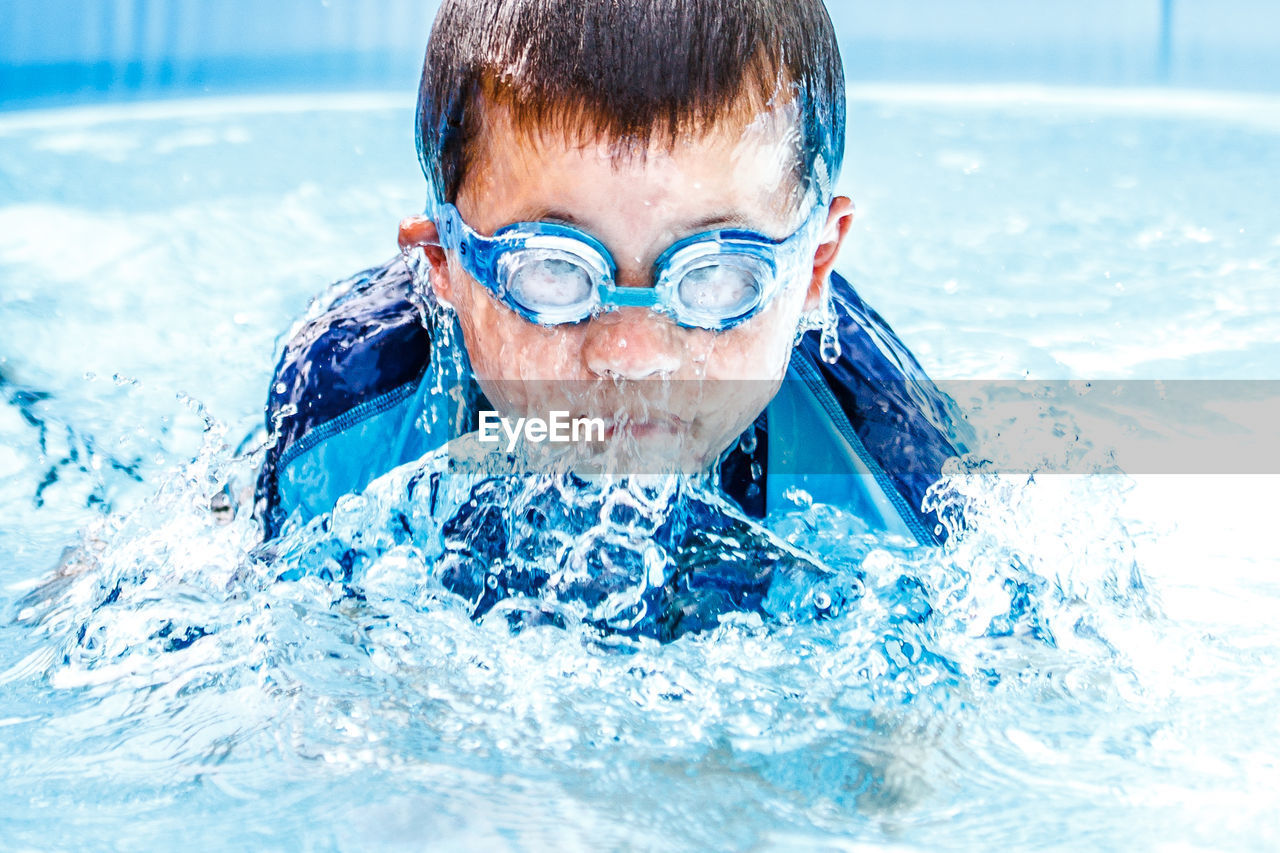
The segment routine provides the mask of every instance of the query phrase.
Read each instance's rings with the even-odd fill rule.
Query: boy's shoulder
[[[268,538],[275,536],[291,503],[284,493],[290,479],[288,468],[291,460],[324,435],[338,434],[353,412],[373,401],[386,400],[418,381],[431,360],[431,336],[422,321],[422,312],[414,293],[411,275],[400,257],[361,272],[333,285],[313,301],[306,315],[290,330],[271,382],[264,414],[269,443],[257,484],[257,511]],[[339,494],[365,480],[365,472],[344,475],[336,470],[328,473],[313,470],[304,474],[320,494],[336,488]]]
[[[431,357],[431,336],[422,321],[422,311],[412,286],[412,277],[400,257],[334,284],[313,302],[305,317],[291,330],[274,373],[267,406],[269,428],[280,444],[287,445],[367,400],[378,397],[420,377]]]

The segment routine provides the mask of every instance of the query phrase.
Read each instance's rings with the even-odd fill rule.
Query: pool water
[[[803,497],[751,535],[815,556],[845,604],[818,615],[802,589],[768,620],[742,614],[668,644],[597,632],[569,605],[562,623],[513,630],[509,618],[468,619],[466,604],[431,580],[430,523],[420,539],[364,547],[347,580],[287,568],[318,568],[406,506],[405,469],[340,505],[326,530],[302,529],[264,553],[248,512],[219,496],[242,493],[261,457],[254,433],[281,336],[327,282],[391,257],[398,217],[420,210],[424,189],[412,151],[412,105],[400,97],[348,96],[148,104],[0,117],[0,552],[0,830],[11,847],[150,847],[196,837],[199,846],[588,848],[1061,846],[1273,849],[1280,839],[1278,551],[1269,538],[1276,474],[1033,476],[957,467],[929,498],[941,508],[964,506],[970,525],[945,549],[907,548]],[[887,87],[854,92],[844,184],[860,214],[842,270],[939,379],[1274,380],[1280,363],[1280,217],[1271,176],[1280,172],[1280,100],[1202,94]]]

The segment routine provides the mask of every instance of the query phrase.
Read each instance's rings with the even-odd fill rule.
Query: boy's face
[[[803,312],[819,309],[834,260],[853,217],[849,199],[834,200],[820,241],[806,248],[814,258],[758,315],[725,332],[686,328],[646,308],[624,307],[577,324],[545,327],[523,319],[467,274],[452,255],[434,247],[436,228],[423,217],[410,217],[401,224],[401,246],[426,246],[436,297],[456,310],[475,375],[489,399],[505,416],[548,416],[552,410],[605,419],[610,439],[622,439],[636,474],[651,465],[702,471],[751,423],[776,392],[785,373]],[[527,134],[515,128],[504,108],[487,108],[483,133],[456,203],[463,220],[484,235],[514,222],[549,221],[576,226],[597,238],[614,256],[618,286],[652,287],[654,262],[670,245],[688,236],[723,227],[747,228],[777,239],[791,235],[809,211],[796,204],[791,116],[785,108],[740,121],[721,121],[704,136],[683,138],[669,151],[659,143],[640,155],[619,157],[609,144],[597,141],[570,142],[557,134]]]

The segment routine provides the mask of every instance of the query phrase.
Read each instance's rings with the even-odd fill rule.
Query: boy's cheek
[[[548,383],[560,378],[572,380],[580,378],[581,355],[583,344],[581,326],[545,327],[530,323],[494,298],[487,290],[471,291],[467,297],[459,300],[458,313],[469,358],[473,369],[480,378],[494,380],[512,380]]]
[[[768,382],[780,379],[786,370],[799,322],[798,312],[776,312],[768,310],[739,327],[721,334],[713,343],[706,356],[707,366],[705,374],[708,379],[733,380],[752,382]]]

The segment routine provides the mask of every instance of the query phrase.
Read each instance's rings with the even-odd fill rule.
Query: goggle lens
[[[594,290],[591,271],[571,256],[547,250],[533,250],[513,253],[514,257],[508,256],[506,286],[512,297],[531,310],[560,309],[581,304],[591,299]]]
[[[677,285],[677,295],[682,305],[695,315],[719,319],[726,319],[738,316],[753,308],[764,289],[765,282],[759,277],[763,271],[741,262],[731,256],[720,256],[686,272]]]

